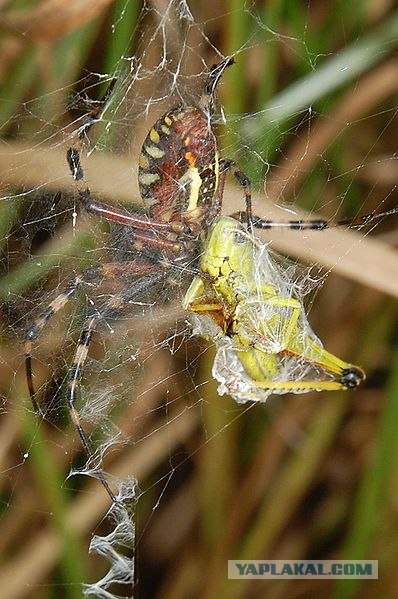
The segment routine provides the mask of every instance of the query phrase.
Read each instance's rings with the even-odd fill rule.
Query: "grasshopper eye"
[[[234,235],[233,242],[237,244],[241,244],[245,243],[246,239],[246,237],[240,232],[235,232]]]

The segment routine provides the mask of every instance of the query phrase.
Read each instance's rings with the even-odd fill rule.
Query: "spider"
[[[123,282],[124,289],[93,310],[84,323],[67,377],[66,403],[71,420],[79,436],[88,461],[93,462],[94,456],[76,408],[77,393],[92,337],[100,322],[119,315],[146,292],[165,285],[174,286],[181,284],[181,278],[206,277],[197,266],[201,251],[205,247],[207,234],[221,213],[225,179],[228,173],[233,174],[243,190],[245,198],[245,210],[234,214],[234,218],[246,223],[247,228],[269,229],[275,227],[322,230],[332,225],[323,219],[275,222],[257,217],[252,214],[250,181],[232,160],[220,158],[215,135],[211,126],[215,102],[215,90],[225,69],[234,62],[230,56],[209,70],[198,105],[176,107],[167,112],[156,121],[145,138],[139,158],[139,188],[146,214],[131,213],[98,201],[92,195],[86,183],[78,147],[70,147],[67,152],[67,162],[76,185],[80,204],[89,215],[124,226],[136,255],[132,260],[102,264],[89,268],[69,281],[64,291],[55,297],[27,330],[25,340],[25,358],[28,389],[34,409],[40,413],[33,382],[32,367],[32,343],[40,336],[48,321],[72,299],[81,285],[117,279]],[[100,118],[113,86],[113,82],[101,102],[102,108],[96,108],[83,126],[79,136],[81,140],[85,138],[91,126]],[[116,497],[100,467],[95,467],[97,475],[114,503]],[[360,222],[366,222],[374,215],[366,215]],[[350,221],[342,221],[336,224],[345,224]]]

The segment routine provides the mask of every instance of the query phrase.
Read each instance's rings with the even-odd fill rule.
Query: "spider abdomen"
[[[172,109],[157,120],[149,132],[143,144],[139,160],[139,171],[138,175],[140,191],[147,213],[151,218],[168,222],[181,220],[201,226],[202,219],[209,211],[217,192],[219,177],[219,161],[215,136],[211,129],[208,116],[201,109],[194,107]]]

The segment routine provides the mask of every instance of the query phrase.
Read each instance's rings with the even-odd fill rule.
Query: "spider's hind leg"
[[[70,418],[80,438],[81,443],[88,460],[92,465],[93,470],[104,487],[113,503],[118,501],[110,486],[103,470],[101,466],[94,464],[94,454],[90,445],[89,440],[81,423],[79,414],[75,406],[76,392],[76,388],[82,374],[83,366],[87,356],[93,333],[101,315],[97,314],[90,318],[86,325],[82,329],[76,350],[73,365],[69,368],[67,399],[67,406]]]
[[[168,277],[168,271],[159,273],[153,273],[139,279],[132,284],[127,290],[112,297],[93,315],[88,319],[82,329],[75,353],[73,363],[69,370],[67,396],[67,406],[71,420],[80,438],[83,447],[89,462],[94,463],[94,455],[90,446],[90,442],[80,421],[80,417],[75,405],[76,403],[78,387],[83,374],[84,366],[88,353],[93,334],[97,327],[99,321],[110,317],[114,318],[118,315],[137,297],[141,298],[144,293],[163,281]],[[116,497],[111,489],[104,473],[100,465],[95,465],[94,470],[105,489],[113,502],[116,502]],[[125,263],[128,269],[129,263]]]
[[[29,327],[26,332],[24,345],[25,349],[25,360],[27,383],[32,404],[36,412],[40,414],[40,409],[36,397],[36,392],[33,381],[32,362],[32,354],[33,342],[38,339],[49,320],[65,306],[75,295],[80,286],[85,284],[94,283],[99,280],[111,280],[126,276],[138,276],[148,274],[157,269],[155,265],[147,261],[141,260],[137,261],[114,263],[109,263],[89,268],[79,275],[69,281],[64,291],[56,296],[49,304],[46,308]]]

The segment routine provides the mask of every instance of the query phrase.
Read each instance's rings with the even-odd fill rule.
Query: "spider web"
[[[110,503],[95,475],[93,464],[85,464],[78,438],[70,424],[64,403],[66,379],[82,325],[89,310],[121,290],[121,281],[83,286],[76,299],[53,317],[34,346],[35,383],[45,420],[34,414],[27,397],[22,345],[25,329],[74,276],[93,264],[130,259],[132,243],[123,227],[109,227],[82,213],[65,157],[109,86],[116,82],[103,114],[90,130],[82,149],[83,169],[94,198],[134,211],[141,208],[137,179],[138,152],[150,126],[171,106],[196,104],[210,66],[231,54],[237,63],[226,72],[219,87],[214,125],[224,157],[233,157],[254,182],[254,211],[262,217],[287,220],[320,213],[331,221],[396,207],[396,102],[398,18],[393,10],[360,7],[353,16],[336,2],[339,22],[321,1],[300,9],[289,3],[278,12],[258,2],[200,7],[199,3],[170,0],[166,2],[118,2],[107,15],[100,1],[95,15],[64,13],[66,38],[57,37],[57,27],[39,28],[46,20],[46,1],[26,13],[5,12],[8,69],[19,56],[13,79],[4,64],[2,153],[2,342],[0,359],[4,404],[2,413],[3,535],[4,566],[0,567],[0,586],[7,597],[41,596],[44,586],[48,596],[80,597],[82,582],[88,595],[100,597],[128,596],[134,580],[141,596],[174,596],[185,572],[209,572],[209,590],[226,583],[215,571],[238,553],[239,525],[235,530],[228,513],[245,524],[261,509],[244,495],[266,429],[272,456],[291,448],[299,453],[324,399],[274,399],[265,408],[254,404],[239,406],[226,396],[219,397],[211,372],[215,348],[192,335],[192,327],[181,307],[184,288],[141,297],[120,319],[106,319],[95,335],[85,368],[78,408],[96,458],[101,458],[110,483],[119,491],[120,502],[106,518]],[[273,232],[261,238],[291,258],[283,263],[298,297],[305,299],[310,322],[328,349],[367,369],[372,388],[380,397],[391,355],[391,337],[377,337],[380,351],[363,349],[372,323],[382,320],[387,331],[394,327],[394,309],[376,291],[397,296],[397,266],[392,218],[359,231],[337,230],[321,233]],[[230,182],[224,196],[224,212],[230,214],[244,207],[243,193]],[[35,69],[30,69],[21,32],[39,49]],[[203,589],[199,580],[186,581],[189,597]],[[94,536],[90,547],[101,557],[88,559],[86,537]],[[35,85],[34,73],[48,74],[41,88]],[[260,496],[268,486],[256,477],[256,490]],[[52,40],[54,56],[41,42]],[[74,28],[72,16],[86,26]],[[5,95],[7,86],[16,90],[14,96]],[[204,529],[202,541],[196,539],[199,527]]]

